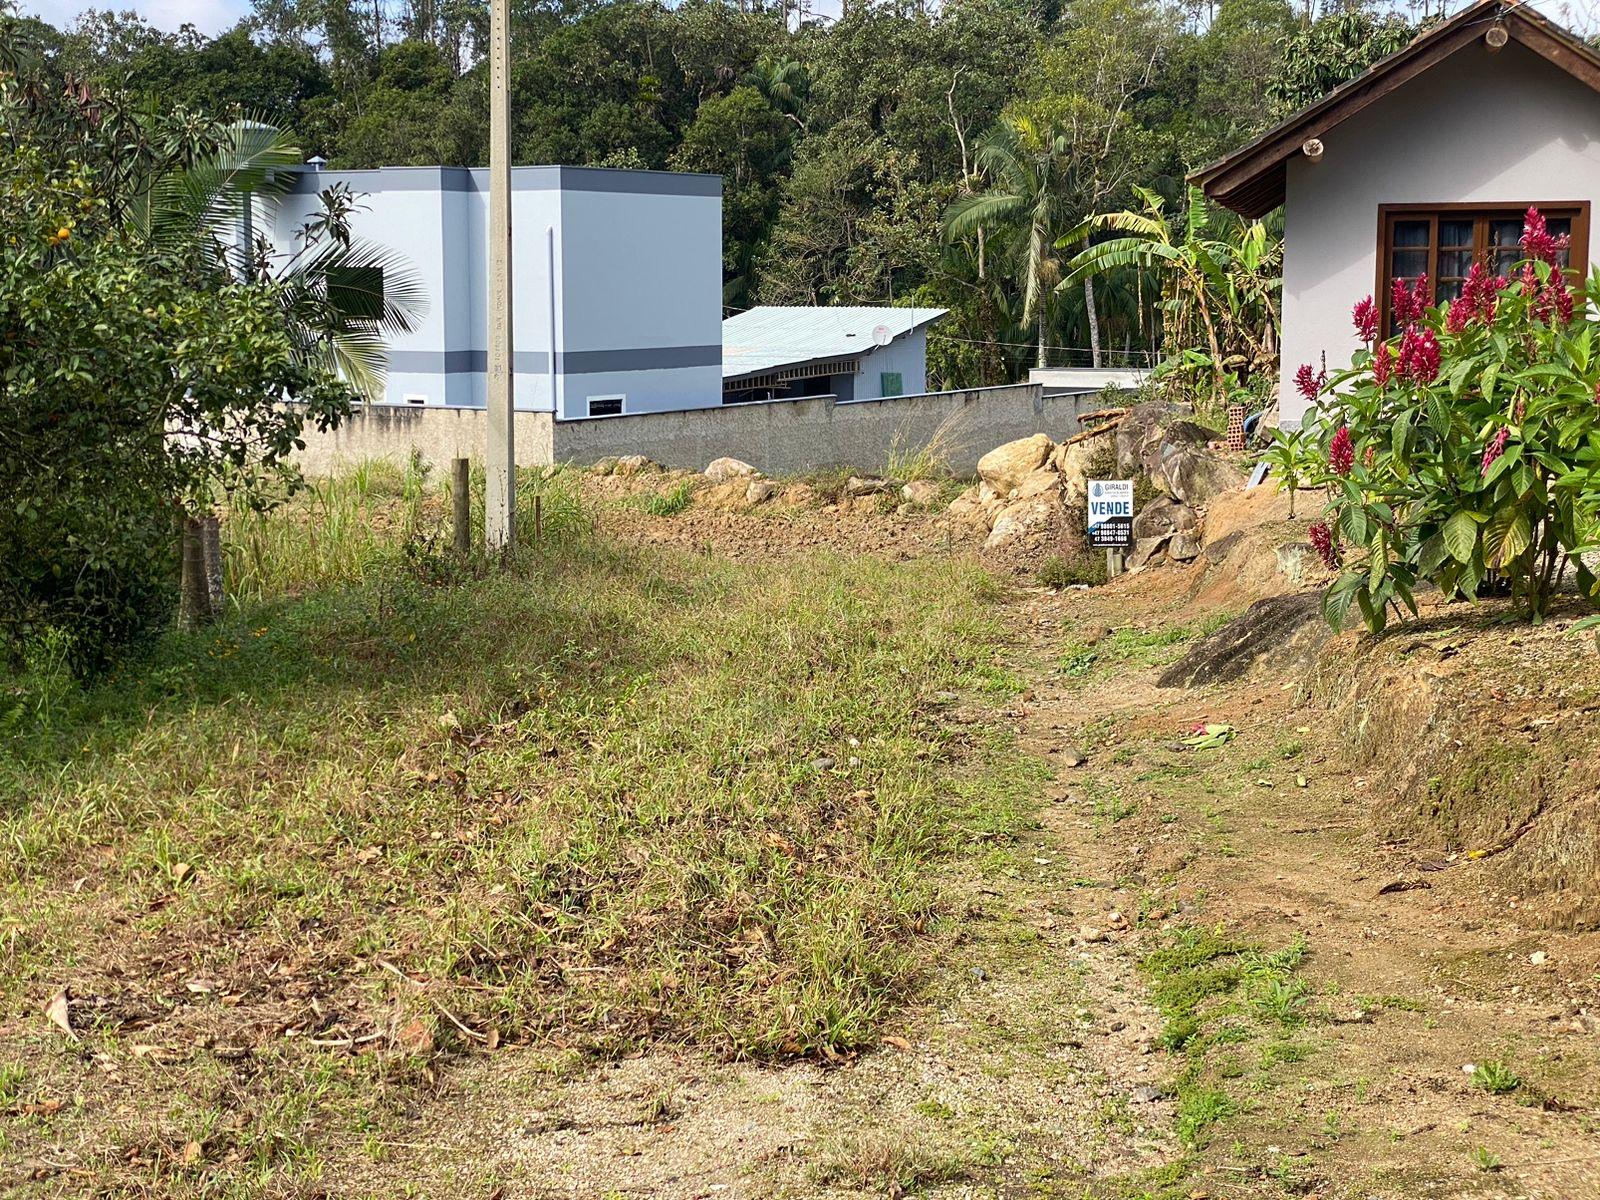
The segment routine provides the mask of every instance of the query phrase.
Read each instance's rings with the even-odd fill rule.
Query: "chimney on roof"
[[[313,171],[321,171],[326,164],[326,159],[319,155],[315,155],[306,160],[306,166]]]

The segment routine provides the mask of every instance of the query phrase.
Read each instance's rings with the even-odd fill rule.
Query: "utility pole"
[[[488,314],[486,496],[485,527],[486,550],[491,553],[509,551],[515,543],[516,458],[515,453],[515,395],[513,366],[511,170],[509,136],[509,0],[491,0],[490,57],[490,85],[491,133],[489,153],[490,192],[488,230],[489,281]]]

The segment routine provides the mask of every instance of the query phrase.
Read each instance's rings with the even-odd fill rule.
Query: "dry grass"
[[[583,518],[503,574],[435,551],[444,505],[429,487],[403,485],[388,505],[362,501],[379,520],[347,523],[362,547],[324,545],[313,555],[297,537],[336,492],[259,521],[248,575],[257,598],[203,636],[168,636],[97,687],[62,698],[0,752],[0,833],[11,851],[0,869],[0,988],[13,1021],[0,1032],[0,1077],[22,1118],[0,1135],[0,1188],[21,1187],[38,1172],[40,1194],[291,1196],[316,1194],[327,1141],[357,1141],[456,1054],[537,1041],[607,1055],[660,1039],[695,1042],[731,1056],[833,1055],[875,1040],[880,1022],[913,990],[941,904],[927,871],[934,857],[1007,833],[1025,819],[1036,768],[1008,757],[1009,735],[994,725],[948,723],[940,691],[1005,692],[986,578],[959,564],[828,558],[757,568],[667,552],[622,551],[583,533]],[[51,1027],[39,1005],[65,986],[78,1042]]]

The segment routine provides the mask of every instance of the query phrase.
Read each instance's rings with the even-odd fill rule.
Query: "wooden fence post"
[[[471,522],[470,463],[466,457],[456,457],[453,463],[453,482],[452,489],[453,511],[453,545],[457,554],[467,557],[471,549]]]

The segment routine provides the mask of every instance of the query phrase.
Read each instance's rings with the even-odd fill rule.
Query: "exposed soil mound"
[[[1372,810],[1380,834],[1412,843],[1430,866],[1441,867],[1453,861],[1491,859],[1501,881],[1532,921],[1570,927],[1600,928],[1600,714],[1600,673],[1591,643],[1567,635],[1563,619],[1538,628],[1508,627],[1489,605],[1473,609],[1433,602],[1417,620],[1377,638],[1348,633],[1327,643],[1309,677],[1309,693],[1337,714],[1355,767],[1365,767],[1377,788]]]

